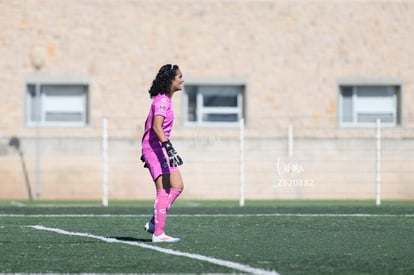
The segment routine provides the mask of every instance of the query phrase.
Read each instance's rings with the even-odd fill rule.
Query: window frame
[[[358,87],[381,87],[388,88],[389,91],[394,91],[393,97],[394,103],[395,108],[392,113],[394,118],[392,122],[381,122],[382,127],[400,127],[402,124],[402,109],[401,111],[403,88],[402,81],[398,80],[346,80],[342,80],[338,81],[337,85],[338,95],[338,106],[337,110],[338,118],[338,123],[339,127],[344,128],[372,128],[376,127],[376,122],[358,122],[355,112],[355,101],[357,98]],[[352,90],[352,105],[353,111],[352,122],[344,122],[343,111],[343,100],[344,98],[342,93],[344,87],[350,87]]]
[[[183,125],[187,127],[239,127],[240,119],[243,118],[246,122],[246,100],[248,88],[248,81],[244,78],[240,77],[228,78],[205,78],[187,77],[187,78],[184,84],[182,100]],[[199,92],[196,93],[196,110],[198,121],[189,121],[188,111],[189,113],[189,97],[186,91],[186,86],[208,86],[219,86],[223,87],[228,86],[241,86],[242,88],[241,93],[237,93],[237,107],[209,107],[203,106],[203,94]],[[202,120],[202,116],[209,113],[211,114],[215,113],[226,114],[237,114],[238,120],[233,122],[205,121]]]
[[[38,127],[36,126],[45,127],[85,127],[89,125],[90,117],[90,96],[91,88],[90,79],[87,77],[66,77],[53,77],[34,75],[26,78],[24,83],[25,103],[25,113],[24,115],[26,123],[25,122],[26,126],[31,127]],[[44,86],[78,86],[85,87],[82,94],[84,107],[83,113],[82,113],[84,117],[82,121],[46,121],[44,114],[45,110],[42,106],[41,111],[41,120],[38,122],[33,120],[31,107],[32,103],[32,99],[29,90],[30,85],[35,86],[35,90],[37,85]],[[40,97],[44,99],[46,96],[44,92],[40,94]],[[36,95],[34,98],[36,99]]]

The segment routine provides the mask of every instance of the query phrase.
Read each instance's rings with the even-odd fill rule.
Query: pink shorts
[[[154,181],[160,176],[164,174],[170,174],[171,172],[178,171],[178,167],[172,166],[170,166],[169,161],[168,155],[163,149],[159,150],[146,152],[143,156],[146,164]]]

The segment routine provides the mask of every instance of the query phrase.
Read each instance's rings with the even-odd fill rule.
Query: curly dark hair
[[[179,65],[167,64],[162,66],[157,74],[155,79],[153,80],[152,85],[149,91],[150,97],[152,98],[159,94],[164,94],[169,95],[171,91],[170,92],[170,87],[172,82],[176,75],[176,71],[179,69]]]

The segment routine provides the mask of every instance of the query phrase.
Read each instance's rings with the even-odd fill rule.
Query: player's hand
[[[148,168],[148,167],[143,155],[140,157],[140,159],[144,164],[144,168]]]
[[[165,141],[167,142],[163,142],[162,145],[166,150],[169,157],[170,166],[175,166],[175,167],[183,164],[183,162],[181,158],[173,147],[170,141]]]

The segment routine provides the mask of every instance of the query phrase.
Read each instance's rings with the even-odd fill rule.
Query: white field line
[[[72,232],[64,230],[57,228],[51,228],[38,225],[33,226],[27,226],[34,229],[54,232],[59,234],[91,238],[103,241],[109,243],[120,243],[139,247],[154,250],[163,253],[172,255],[179,256],[206,262],[236,270],[247,273],[256,274],[261,274],[278,275],[277,271],[270,271],[245,265],[235,262],[228,261],[202,255],[178,251],[172,249],[168,249],[157,246],[150,245],[140,242],[124,241],[113,238],[109,238],[95,235],[87,233],[77,232]]]
[[[25,204],[18,201],[12,201],[11,200],[10,205],[20,207],[25,207],[26,205]]]
[[[319,213],[308,213],[310,214],[302,213],[271,213],[267,214],[169,214],[168,217],[414,217],[414,214],[360,214],[356,213],[352,214]],[[147,217],[151,214],[0,214],[0,217],[33,217],[56,218],[82,218],[105,217],[117,217],[134,218]]]

